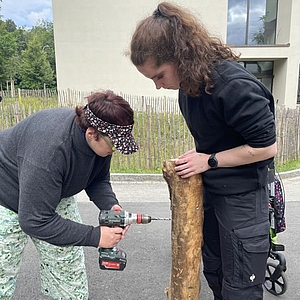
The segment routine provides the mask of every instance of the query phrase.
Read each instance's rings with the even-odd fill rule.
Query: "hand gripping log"
[[[200,277],[201,255],[201,249],[203,241],[203,235],[202,231],[203,223],[203,193],[202,176],[199,174],[183,180],[175,171],[175,160],[168,160],[163,162],[163,176],[168,185],[171,203],[172,221],[171,237],[172,253],[172,263],[170,285],[165,291],[169,300],[198,300],[200,293]]]

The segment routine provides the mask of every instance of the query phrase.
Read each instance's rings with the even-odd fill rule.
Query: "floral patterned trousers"
[[[31,238],[39,254],[41,280],[42,292],[46,295],[58,300],[88,300],[88,285],[84,259],[83,248],[78,246],[64,247],[55,246],[43,241],[30,237],[24,233],[20,227],[17,214],[6,208],[0,205],[0,300],[6,300],[11,299],[15,289],[17,275],[20,269],[22,255],[29,238]],[[62,217],[81,222],[77,204],[75,197],[69,197],[61,200],[56,210]]]

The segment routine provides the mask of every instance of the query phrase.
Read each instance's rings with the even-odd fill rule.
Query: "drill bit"
[[[151,220],[164,220],[169,221],[172,219],[170,218],[163,218],[155,217],[151,217]]]

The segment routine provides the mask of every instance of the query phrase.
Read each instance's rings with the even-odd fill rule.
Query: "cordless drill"
[[[99,222],[100,226],[116,227],[116,226],[124,228],[125,226],[133,224],[147,224],[154,220],[171,220],[168,218],[154,218],[146,214],[136,213],[130,213],[123,210],[121,211],[105,210],[100,212],[99,217]],[[125,268],[127,260],[126,258],[127,256],[125,252],[118,248],[114,247],[112,248],[99,248],[99,261],[100,269],[107,270],[117,270],[121,271]]]

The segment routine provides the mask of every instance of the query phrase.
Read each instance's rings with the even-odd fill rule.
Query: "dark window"
[[[232,45],[271,45],[275,44],[277,14],[277,0],[228,0],[228,9],[227,32],[227,44]]]
[[[241,61],[240,64],[242,65],[249,71],[258,79],[272,92],[273,76],[273,69],[274,63],[271,61]]]

